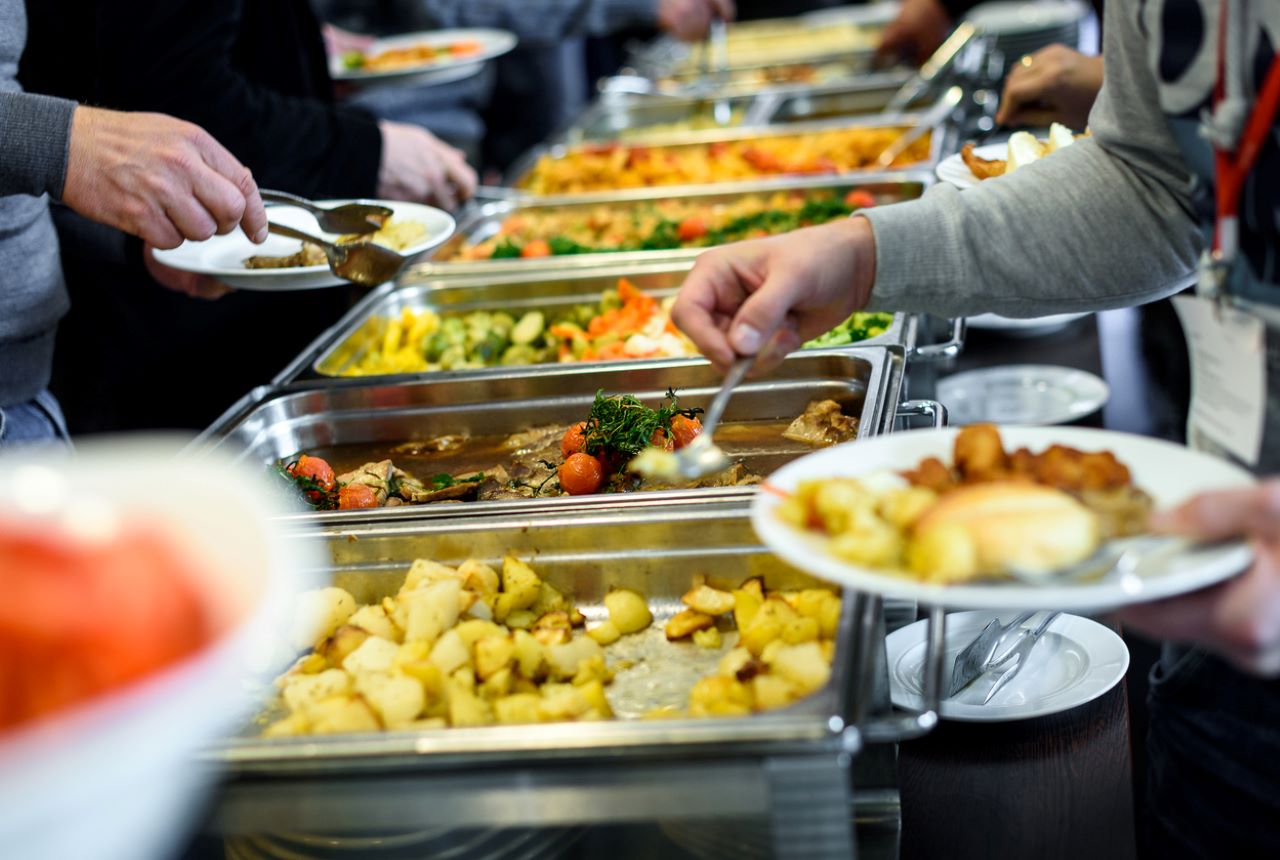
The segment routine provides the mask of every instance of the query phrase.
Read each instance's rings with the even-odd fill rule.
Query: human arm
[[[1130,606],[1115,615],[1122,624],[1153,638],[1204,645],[1247,671],[1270,676],[1280,674],[1280,480],[1273,479],[1250,489],[1202,494],[1177,509],[1155,516],[1152,524],[1157,530],[1206,540],[1245,537],[1251,540],[1255,555],[1253,564],[1243,574],[1219,585],[1181,597]]]
[[[1059,122],[1075,130],[1082,130],[1087,125],[1090,111],[1103,82],[1103,59],[1099,56],[1088,56],[1063,45],[1050,45],[1016,62],[1006,81],[996,120],[1003,125],[1046,126],[1053,122]]]
[[[830,232],[830,242],[812,242],[818,260],[776,251],[768,280],[751,294],[754,301],[725,302],[734,292],[717,282],[733,269],[721,259],[748,253],[749,242],[711,251],[701,256],[677,301],[673,318],[705,352],[724,355],[729,339],[715,331],[726,317],[753,325],[769,341],[790,308],[808,299],[808,281],[788,273],[830,264],[855,299],[877,309],[931,312],[955,317],[992,311],[1018,318],[1128,306],[1168,295],[1190,283],[1201,243],[1189,197],[1189,176],[1160,106],[1132,3],[1113,3],[1107,7],[1106,81],[1090,120],[1095,136],[1014,173],[964,191],[942,184],[918,201],[864,210],[871,231],[851,231],[829,225],[813,230]],[[873,265],[853,264],[871,255]]]

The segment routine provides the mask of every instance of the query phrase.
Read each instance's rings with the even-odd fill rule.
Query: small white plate
[[[246,269],[243,260],[254,255],[285,256],[296,252],[303,246],[301,241],[272,235],[261,245],[255,245],[237,228],[231,233],[200,242],[187,241],[175,249],[154,251],[155,259],[162,264],[177,269],[211,276],[228,285],[241,289],[265,291],[291,291],[337,286],[347,283],[333,274],[327,265],[273,269]],[[368,200],[321,200],[316,204],[326,207],[353,202],[378,204],[392,208],[395,221],[422,223],[427,233],[419,243],[401,252],[411,262],[415,258],[441,245],[451,237],[456,227],[453,217],[442,210],[421,204],[398,201]],[[303,230],[319,238],[335,239],[338,235],[321,232],[311,214],[295,207],[274,205],[267,208],[268,216],[273,222]]]
[[[351,83],[370,83],[412,78],[414,84],[442,84],[462,79],[478,73],[485,63],[510,52],[517,44],[517,37],[508,31],[484,28],[423,31],[377,40],[366,50],[365,54],[377,54],[387,50],[426,45],[442,47],[459,42],[477,42],[480,47],[478,51],[463,55],[426,61],[421,64],[392,70],[376,71],[346,68],[340,55],[330,56],[330,70],[333,80]]]
[[[1247,543],[1232,543],[1179,554],[1165,566],[1144,578],[1131,591],[1115,580],[1040,586],[1011,581],[948,585],[928,584],[910,577],[850,563],[829,554],[826,536],[787,525],[776,516],[781,497],[793,493],[800,480],[839,477],[858,477],[914,468],[924,457],[936,457],[951,463],[957,428],[902,432],[835,446],[795,460],[770,476],[764,490],[754,494],[751,511],[755,532],[770,550],[800,569],[852,589],[957,609],[1048,609],[1092,613],[1183,594],[1223,581],[1242,571],[1254,557]],[[1125,433],[1078,427],[1000,427],[1006,450],[1024,447],[1039,453],[1056,443],[1087,451],[1109,450],[1131,470],[1135,484],[1150,494],[1157,509],[1169,508],[1202,491],[1250,487],[1256,482],[1248,472],[1224,460],[1162,440]]]
[[[1081,21],[1088,13],[1088,7],[1077,0],[1035,0],[1029,3],[1018,0],[994,0],[975,7],[965,15],[964,20],[972,24],[984,33],[999,36],[1023,35],[1061,28]]]
[[[994,672],[980,677],[953,698],[942,700],[939,714],[946,719],[975,722],[1000,722],[1033,718],[1069,710],[1098,698],[1122,681],[1131,659],[1123,639],[1102,624],[1076,615],[1063,614],[1052,623],[1030,653],[1026,666],[986,705],[981,704],[996,680]],[[921,671],[925,649],[926,621],[920,621],[889,634],[886,641],[891,697],[894,705],[915,710],[923,708]],[[981,610],[947,615],[946,655],[944,661],[944,684],[948,683],[955,658],[998,613]],[[1034,616],[1024,627],[1034,627],[1041,619]]]
[[[1110,392],[1106,382],[1094,374],[1071,368],[1049,365],[1011,365],[970,371],[943,378],[937,382],[936,397],[947,407],[951,424],[960,426],[985,422],[1042,426],[1069,423],[1096,412],[1108,401]]]
[[[1063,329],[1074,321],[1090,316],[1089,312],[1082,313],[1069,313],[1022,319],[1001,316],[996,314],[983,314],[966,318],[966,323],[969,329],[999,332],[1012,337],[1036,337]]]
[[[954,153],[940,161],[934,170],[939,179],[962,189],[974,187],[981,182],[970,170],[959,153]],[[1008,154],[1008,142],[1001,142],[975,147],[974,155],[987,160],[997,160],[1006,159]]]

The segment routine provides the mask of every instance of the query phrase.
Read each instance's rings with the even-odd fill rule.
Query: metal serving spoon
[[[313,215],[322,231],[334,234],[365,234],[375,232],[395,213],[388,207],[371,204],[351,203],[329,208],[319,207],[310,200],[280,191],[259,189],[263,201],[289,205],[304,209]]]
[[[332,272],[339,277],[362,286],[373,287],[395,278],[408,262],[408,258],[385,247],[365,241],[339,245],[286,226],[268,222],[268,228],[271,233],[315,244],[324,251]]]
[[[918,122],[890,144],[877,158],[877,165],[882,168],[887,168],[917,140],[950,115],[963,98],[963,90],[958,86],[951,86],[937,102],[920,116]]]

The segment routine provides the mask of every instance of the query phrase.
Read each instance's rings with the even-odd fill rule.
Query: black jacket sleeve
[[[253,171],[259,184],[313,197],[374,196],[381,153],[381,134],[373,117],[363,111],[334,106],[319,25],[306,0],[99,0],[96,4],[97,97],[108,107],[164,112],[193,122],[206,129]]]

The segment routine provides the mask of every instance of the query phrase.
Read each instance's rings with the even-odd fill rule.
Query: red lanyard
[[[1236,226],[1240,205],[1240,198],[1243,186],[1271,129],[1280,101],[1280,54],[1272,61],[1265,80],[1246,122],[1243,133],[1233,153],[1215,146],[1216,190],[1216,220],[1214,238],[1214,249],[1226,263],[1233,261],[1238,243]],[[1225,96],[1225,75],[1227,15],[1229,0],[1220,0],[1219,39],[1214,104],[1215,110]]]

